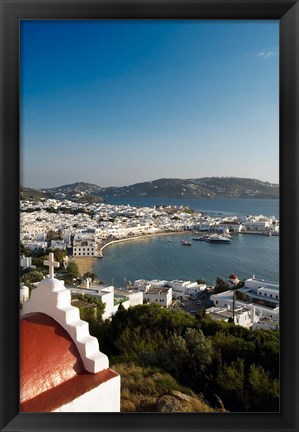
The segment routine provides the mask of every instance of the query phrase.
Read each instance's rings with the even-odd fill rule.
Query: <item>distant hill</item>
[[[68,199],[79,202],[101,202],[110,197],[122,198],[129,197],[188,198],[279,198],[279,185],[254,179],[231,177],[204,177],[206,178],[181,179],[173,178],[161,179],[119,187],[109,187],[103,188],[94,184],[79,182],[58,187],[38,190],[27,188],[22,188],[22,198],[30,196],[34,199],[51,197],[57,199]]]
[[[20,186],[20,199],[22,200],[26,200],[35,201],[39,200],[43,198],[46,199],[51,197],[51,194],[44,192],[41,191],[36,189],[24,187]]]
[[[150,197],[181,198],[179,197],[190,198],[279,198],[279,185],[267,182],[263,182],[259,180],[253,179],[230,177],[205,177],[207,178],[189,179],[178,179],[174,178],[168,179],[160,179],[148,182],[134,184],[129,186],[119,187],[114,187],[102,188],[101,193],[102,197],[140,197],[145,196]]]
[[[87,183],[81,182],[76,182],[76,183],[65,185],[58,187],[54,188],[44,189],[43,192],[49,194],[56,199],[67,199],[78,202],[102,202],[103,200],[100,194],[102,189],[102,188],[94,184]]]

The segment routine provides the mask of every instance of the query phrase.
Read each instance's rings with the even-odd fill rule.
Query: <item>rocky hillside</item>
[[[206,177],[208,178],[188,179],[163,179],[130,185],[131,186],[102,188],[101,192],[102,198],[109,197],[155,197],[178,198],[182,197],[187,198],[279,198],[279,185],[253,179],[226,177]]]
[[[37,190],[26,188],[22,188],[22,198],[30,197],[51,197],[57,199],[68,199],[80,202],[100,202],[110,197],[122,198],[123,197],[150,197],[173,198],[275,198],[279,198],[279,185],[254,179],[231,177],[204,177],[206,178],[188,179],[179,179],[175,178],[161,179],[126,186],[114,187],[113,186],[104,188],[96,185],[82,182],[78,182],[53,188]]]
[[[59,187],[54,188],[44,189],[42,191],[53,198],[58,199],[67,199],[73,201],[85,203],[92,202],[102,202],[103,200],[101,196],[101,192],[102,188],[94,184],[87,183],[81,182],[77,182],[73,184],[64,185]]]
[[[20,199],[22,200],[26,200],[35,201],[39,200],[43,198],[45,199],[47,198],[51,198],[51,194],[43,192],[39,190],[31,188],[28,188],[20,186]]]
[[[221,401],[215,409],[207,404],[200,395],[197,395],[189,389],[178,384],[174,378],[168,374],[159,370],[147,367],[141,367],[135,364],[129,363],[118,363],[110,367],[121,375],[121,412],[160,412],[164,413],[183,412],[224,412],[225,409]]]

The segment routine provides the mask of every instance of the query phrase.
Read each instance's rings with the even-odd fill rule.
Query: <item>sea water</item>
[[[234,215],[238,216],[259,215],[263,215],[269,217],[273,216],[279,220],[279,199],[226,199],[222,198],[212,199],[190,199],[182,198],[178,199],[170,198],[145,197],[125,198],[113,198],[109,197],[104,199],[107,204],[114,204],[118,205],[123,204],[128,204],[134,206],[146,207],[144,206],[152,207],[156,205],[183,205],[195,210],[201,212],[216,216],[217,215],[230,216]]]
[[[167,280],[180,279],[193,281],[202,278],[209,284],[213,284],[218,276],[225,280],[233,273],[241,279],[250,278],[252,275],[279,283],[279,236],[268,237],[254,234],[235,234],[230,244],[217,244],[199,241],[192,241],[192,234],[185,233],[186,237],[179,235],[164,235],[131,240],[126,242],[113,244],[104,250],[104,258],[96,261],[93,270],[105,284],[112,284],[117,287],[121,287],[137,279],[162,279]],[[167,199],[163,201],[150,198],[141,198],[143,199],[118,200],[118,203],[145,206],[152,206],[156,204],[186,205],[196,210],[212,214],[236,215],[240,216],[252,214],[278,217],[279,213],[278,200],[237,199],[233,200],[216,199],[212,200],[173,200]],[[182,238],[192,242],[192,247],[181,246]],[[113,204],[118,204],[115,199]]]

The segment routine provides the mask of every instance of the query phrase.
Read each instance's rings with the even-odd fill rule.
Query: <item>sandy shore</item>
[[[116,243],[129,241],[133,240],[144,239],[151,237],[159,236],[176,235],[188,235],[188,232],[190,235],[190,232],[186,231],[180,231],[176,232],[160,232],[151,234],[147,234],[138,236],[129,237],[117,240],[113,240],[107,243],[105,243],[102,247],[101,245],[100,252],[102,253],[105,248],[111,245]]]
[[[180,231],[178,232],[161,232],[150,234],[143,235],[116,240],[113,240],[101,246],[100,250],[101,252],[107,247],[111,245],[116,243],[128,241],[157,236],[176,235],[183,235],[181,234],[187,235],[189,231]],[[85,274],[87,272],[93,272],[93,267],[95,262],[97,258],[93,257],[74,257],[73,259],[76,264],[78,265],[79,271],[81,275]]]
[[[92,270],[94,263],[96,260],[96,258],[94,257],[74,257],[73,259],[74,261],[78,266],[80,274],[82,275],[88,272],[92,272]]]

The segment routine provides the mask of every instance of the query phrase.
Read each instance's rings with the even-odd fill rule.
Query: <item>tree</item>
[[[74,261],[72,261],[68,263],[67,268],[67,272],[69,276],[74,278],[80,276],[80,274],[78,266]]]
[[[197,280],[197,284],[206,284],[206,281],[202,278],[200,278]]]
[[[122,303],[122,302],[119,304],[118,311],[122,311],[126,309],[125,308]]]
[[[220,386],[218,390],[226,408],[232,411],[244,411],[246,404],[246,394],[244,391],[244,384],[245,380],[244,369],[244,361],[238,357],[237,360],[228,365],[224,365],[219,371],[216,381],[217,385]]]
[[[222,278],[217,277],[216,280],[214,288],[214,293],[220,293],[228,290],[229,288],[229,287],[226,282],[224,282]]]
[[[105,309],[105,305],[100,298],[93,296],[81,294],[75,294],[71,296],[73,300],[77,300],[85,303],[89,303],[91,307],[80,307],[80,303],[79,305],[80,315],[81,319],[89,322],[89,324],[94,326],[102,321],[102,316]]]
[[[235,291],[236,299],[246,302],[250,299],[249,298],[248,295],[243,292],[237,291]]]
[[[250,366],[248,384],[249,382],[250,398],[250,407],[252,411],[263,411],[274,412],[279,410],[279,383],[277,379],[271,379],[268,373],[267,374],[261,366],[257,366],[254,364]]]
[[[33,265],[40,269],[44,270],[45,268],[44,264],[44,260],[47,260],[48,258],[48,257],[44,255],[39,257],[33,256],[32,259],[32,265]]]
[[[245,283],[244,281],[240,281],[235,285],[235,289],[242,288],[244,287]]]
[[[67,254],[65,249],[56,248],[55,250],[54,248],[54,257],[56,261],[57,261],[62,265]]]
[[[208,367],[211,363],[213,358],[213,348],[210,340],[203,335],[202,331],[192,328],[188,328],[186,331],[184,336],[175,334],[172,335],[169,339],[167,347],[163,355],[163,362],[162,362],[164,369],[173,374],[178,380],[187,385],[198,389],[202,380],[204,380],[204,374]]]
[[[21,279],[21,282],[25,284],[32,284],[41,281],[44,277],[43,273],[39,271],[31,271],[31,272],[24,274]]]
[[[211,341],[205,337],[202,331],[196,329],[188,328],[185,334],[185,338],[190,357],[189,361],[193,367],[195,372],[199,370],[201,374],[211,362],[212,360],[213,349]]]
[[[31,249],[27,248],[21,243],[20,244],[20,250],[19,248],[20,255],[24,255],[28,257],[28,256],[32,256],[32,253]]]
[[[71,261],[67,266],[66,271],[67,269],[67,273],[64,280],[65,280],[65,283],[71,285],[73,284],[73,279],[75,279],[79,277],[80,275],[79,269],[77,264],[73,261]]]
[[[47,240],[48,244],[50,244],[52,240],[56,240],[60,238],[59,237],[58,233],[52,230],[49,230],[47,234]]]

